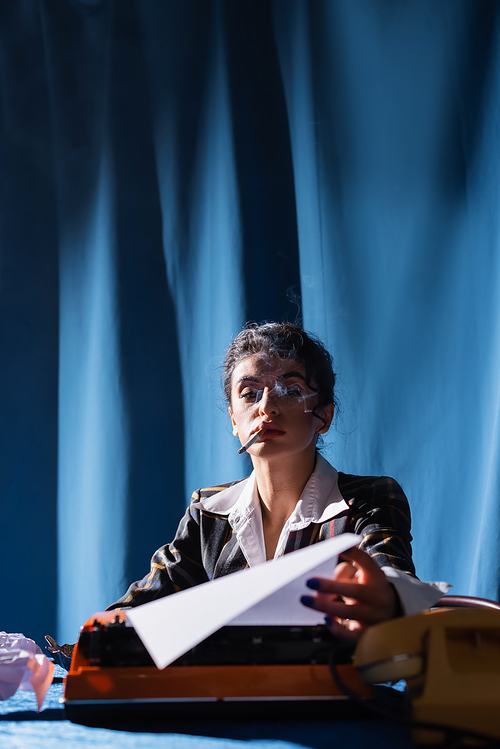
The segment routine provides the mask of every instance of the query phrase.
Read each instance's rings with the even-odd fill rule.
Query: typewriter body
[[[225,626],[161,671],[157,669],[133,627],[127,625],[126,611],[98,613],[85,623],[75,650],[66,682],[64,701],[69,720],[92,725],[109,725],[144,720],[165,723],[182,720],[256,717],[263,718],[298,717],[330,718],[335,716],[352,717],[348,700],[334,684],[327,662],[336,640],[325,626]],[[369,697],[373,688],[364,685],[352,665],[346,662],[338,667],[344,681],[359,694]]]

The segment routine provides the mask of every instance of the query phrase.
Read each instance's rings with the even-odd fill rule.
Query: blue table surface
[[[149,733],[145,727],[144,733],[86,727],[66,721],[61,700],[65,686],[60,682],[50,687],[40,713],[36,712],[36,698],[34,693],[19,691],[8,700],[0,701],[0,749],[66,749],[70,747],[92,747],[96,749],[330,749],[337,747],[344,749],[355,749],[359,747],[409,749],[415,746],[410,739],[409,731],[403,727],[383,720],[337,721],[256,721],[196,723],[189,726],[186,733]],[[66,672],[57,666],[55,676],[64,676]]]

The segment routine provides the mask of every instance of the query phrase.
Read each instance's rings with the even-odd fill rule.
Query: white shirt
[[[265,545],[260,501],[254,471],[248,478],[210,497],[201,499],[200,504],[207,511],[228,516],[228,521],[250,567],[266,562]],[[284,524],[277,544],[274,559],[283,555],[290,532],[301,530],[312,523],[325,523],[349,508],[341,494],[338,485],[338,472],[322,456],[318,454],[315,468],[308,481],[292,513]],[[382,569],[397,591],[405,614],[417,613],[435,604],[450,587],[447,583],[439,582],[427,583],[421,581],[409,574],[385,565]]]

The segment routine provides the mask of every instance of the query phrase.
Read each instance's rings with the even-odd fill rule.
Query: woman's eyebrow
[[[279,379],[283,380],[294,377],[299,378],[306,382],[306,378],[300,372],[296,371],[292,371],[282,375]]]
[[[293,371],[280,375],[277,379],[281,380],[285,380],[291,378],[299,378],[305,382],[307,381],[303,374],[297,371]],[[237,385],[245,381],[258,383],[261,381],[259,377],[250,375],[243,375],[237,380]]]

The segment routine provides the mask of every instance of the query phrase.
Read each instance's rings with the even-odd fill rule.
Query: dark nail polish
[[[333,623],[332,619],[328,616],[325,616],[325,623],[327,626],[331,626]]]
[[[308,580],[307,579],[306,586],[314,590],[319,590],[321,585],[321,581],[315,578],[312,578]]]
[[[300,599],[302,604],[308,607],[313,607],[314,605],[314,600],[315,600],[312,596],[308,596],[304,595]]]

